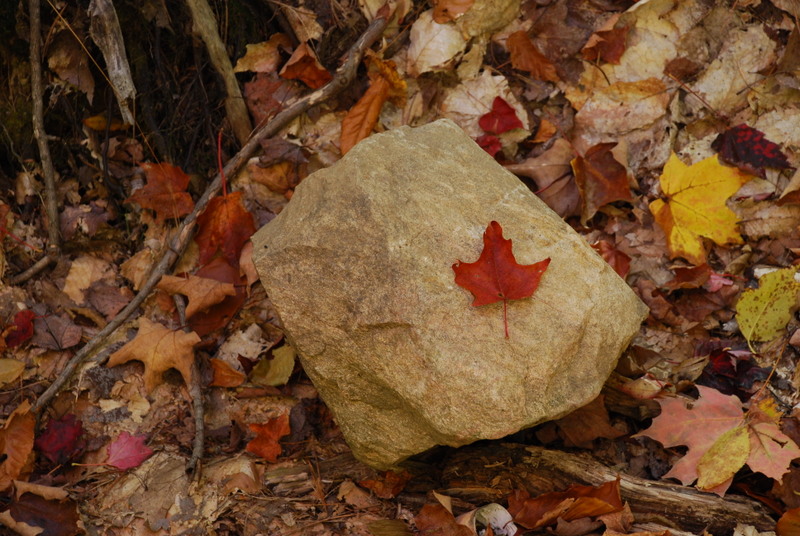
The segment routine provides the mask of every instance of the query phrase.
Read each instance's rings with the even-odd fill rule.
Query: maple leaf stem
[[[507,299],[503,299],[503,303],[504,309],[503,314],[504,320],[505,338],[508,339],[509,337],[508,325],[507,316],[507,305],[508,301]]]

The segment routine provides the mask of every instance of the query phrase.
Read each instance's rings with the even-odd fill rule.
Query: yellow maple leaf
[[[171,368],[178,369],[187,385],[191,383],[194,358],[194,352],[193,347],[202,339],[194,332],[173,331],[142,316],[139,323],[139,330],[136,337],[110,356],[106,366],[110,367],[125,363],[132,360],[139,360],[145,365],[144,380],[146,390],[149,394],[154,388],[163,382],[162,373]]]
[[[736,228],[737,217],[725,204],[728,198],[753,177],[736,168],[721,165],[715,155],[688,167],[673,153],[665,166],[660,179],[661,188],[666,200],[656,199],[648,205],[657,222],[665,231],[671,258],[682,257],[696,265],[704,263],[706,259],[706,251],[701,237],[708,238],[720,245],[728,243],[742,243],[742,239]]]

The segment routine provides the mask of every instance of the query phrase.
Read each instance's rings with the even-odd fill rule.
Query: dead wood
[[[478,504],[493,502],[505,503],[505,499],[513,489],[525,489],[533,496],[554,491],[564,491],[572,484],[598,485],[620,477],[622,499],[628,502],[638,521],[648,521],[654,518],[671,521],[680,529],[696,533],[706,530],[713,534],[728,533],[739,523],[751,525],[762,531],[774,529],[775,523],[764,506],[750,498],[734,495],[722,497],[695,489],[665,482],[645,480],[613,470],[586,453],[570,453],[526,445],[492,443],[465,447],[455,451],[444,467],[442,477],[443,489],[439,492]]]
[[[31,410],[36,413],[40,412],[66,384],[77,369],[85,360],[100,350],[105,342],[141,305],[160,280],[173,266],[191,240],[198,216],[204,211],[210,200],[221,190],[222,174],[218,173],[195,204],[194,210],[183,220],[174,237],[162,253],[161,258],[135,296],[113,319],[70,359],[64,369],[49,387],[37,400]],[[225,176],[233,177],[258,150],[263,140],[277,134],[296,117],[344,90],[354,79],[365,51],[378,39],[385,29],[391,14],[378,16],[351,47],[345,62],[336,72],[332,80],[326,85],[289,106],[258,130],[254,134],[240,151],[230,159],[224,167]]]

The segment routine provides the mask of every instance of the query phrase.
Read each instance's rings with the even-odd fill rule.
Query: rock
[[[513,175],[506,171],[448,119],[414,129],[406,127],[368,137],[333,166],[313,173],[300,184],[288,206],[254,236],[254,259],[262,281],[307,372],[334,415],[356,457],[376,468],[387,468],[435,445],[461,446],[478,440],[499,438],[544,421],[557,418],[593,400],[646,315],[646,306],[588,244]],[[534,297],[508,302],[509,339],[504,338],[502,302],[473,308],[471,294],[454,283],[453,262],[475,262],[483,246],[482,234],[491,220],[500,222],[520,264],[553,258]]]

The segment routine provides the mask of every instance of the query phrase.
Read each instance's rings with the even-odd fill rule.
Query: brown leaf
[[[38,316],[34,319],[34,335],[31,342],[38,347],[54,350],[62,350],[73,347],[80,342],[82,334],[82,329],[73,323],[71,319],[66,315],[45,314]]]
[[[620,482],[619,478],[596,487],[591,486],[573,485],[567,491],[547,493],[531,499],[526,491],[515,490],[509,497],[509,512],[514,516],[514,521],[527,528],[536,528],[555,523],[558,517],[570,522],[584,517],[595,517],[623,510],[623,505],[620,495]]]
[[[296,83],[278,78],[277,75],[271,74],[258,73],[251,81],[245,83],[243,93],[247,106],[255,121],[259,125],[263,124],[282,109],[287,101],[299,94],[299,87]]]
[[[625,435],[625,432],[618,430],[611,425],[604,403],[604,396],[600,395],[588,404],[555,421],[565,442],[565,446],[590,447],[594,439],[601,438],[613,439]]]
[[[209,361],[212,367],[213,378],[209,386],[226,387],[237,387],[245,382],[246,376],[241,372],[233,368],[226,362],[220,359],[214,358]]]
[[[0,459],[4,459],[0,465],[0,491],[9,488],[14,480],[20,479],[32,453],[34,445],[34,437],[35,417],[30,411],[31,404],[24,400],[11,414],[6,420],[4,427],[0,431]]]
[[[456,20],[460,16],[467,12],[472,6],[475,0],[436,0],[434,3],[434,8],[433,19],[436,23],[441,24]]]
[[[626,40],[629,27],[625,26],[624,27],[599,31],[592,35],[582,50],[583,59],[592,62],[600,61],[613,64],[619,64],[619,60],[626,49]]]
[[[248,241],[255,231],[255,225],[252,216],[242,204],[242,191],[238,191],[213,198],[208,204],[207,208],[197,219],[198,230],[194,238],[200,249],[200,256],[199,261],[201,265],[208,263],[219,253],[232,266],[238,266],[239,257],[244,243]]]
[[[289,416],[285,414],[276,418],[270,419],[266,424],[249,424],[249,429],[257,434],[256,438],[250,441],[246,447],[247,451],[257,455],[272,463],[275,463],[282,450],[279,440],[280,438],[289,434],[290,432]]]
[[[555,67],[544,55],[537,50],[527,33],[524,31],[518,31],[513,33],[508,37],[506,42],[511,58],[513,68],[520,70],[529,72],[531,76],[539,80],[554,82],[559,82],[560,80]]]
[[[143,208],[150,209],[156,212],[157,222],[162,223],[167,219],[177,219],[190,213],[195,206],[191,196],[185,191],[191,178],[178,167],[167,163],[154,164],[150,163],[143,163],[139,166],[144,170],[147,182],[146,186],[135,191],[125,202],[136,202]]]
[[[22,523],[36,530],[41,534],[49,536],[72,536],[85,533],[79,525],[80,519],[76,503],[71,500],[49,500],[33,493],[20,493],[9,505],[7,513],[15,523]]]
[[[145,366],[144,381],[146,390],[149,394],[155,387],[163,382],[162,373],[171,368],[178,369],[187,385],[191,384],[194,359],[194,346],[200,342],[200,337],[194,332],[173,331],[142,316],[139,322],[139,330],[135,338],[129,342],[119,350],[111,355],[106,366],[111,367],[133,360],[141,361]]]
[[[603,258],[615,271],[619,275],[624,279],[627,275],[630,269],[630,265],[631,259],[628,255],[616,248],[610,243],[604,240],[600,240],[592,245],[592,248],[596,250]]]
[[[576,183],[583,199],[583,207],[581,215],[581,224],[586,225],[587,221],[592,218],[601,207],[612,202],[621,200],[632,201],[632,196],[629,184],[627,169],[615,159],[611,151],[618,143],[601,143],[590,148],[584,156],[579,156],[572,160],[571,164],[575,177]]]
[[[413,476],[404,469],[402,472],[386,471],[381,474],[379,479],[369,479],[360,481],[358,484],[374,492],[376,496],[386,499],[394,498],[403,490],[405,486]]]
[[[328,83],[332,78],[331,74],[319,63],[315,54],[306,43],[301,43],[278,74],[285,79],[296,79],[301,81],[312,89],[317,89]]]
[[[414,520],[416,526],[422,536],[472,536],[473,532],[468,527],[456,523],[454,516],[443,506],[439,504],[426,504],[415,517]]]
[[[207,278],[190,275],[186,278],[174,276],[164,275],[156,287],[172,294],[181,294],[187,296],[189,302],[186,309],[186,317],[190,318],[196,313],[207,309],[223,300],[228,296],[236,295],[236,290],[233,284],[222,282]]]

